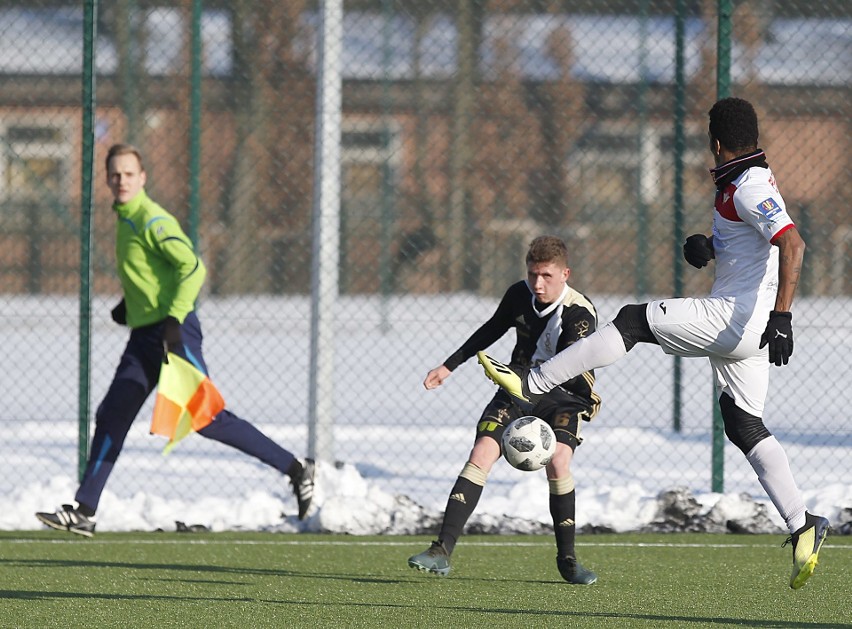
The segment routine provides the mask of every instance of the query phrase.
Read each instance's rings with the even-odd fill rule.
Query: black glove
[[[111,316],[114,322],[120,325],[127,325],[126,316],[126,306],[125,301],[123,298],[111,311]]]
[[[182,345],[182,337],[180,324],[175,317],[169,316],[162,322],[162,337],[164,348],[164,359],[168,352],[176,353]]]
[[[793,352],[792,313],[772,310],[770,314],[766,329],[761,337],[760,348],[768,344],[768,361],[778,366],[786,365]]]
[[[715,258],[715,253],[711,239],[702,234],[696,234],[688,237],[683,247],[683,253],[684,257],[688,263],[696,268],[702,268],[706,266],[710,260]]]

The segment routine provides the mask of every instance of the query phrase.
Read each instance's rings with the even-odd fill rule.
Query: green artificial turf
[[[259,533],[101,533],[91,540],[51,531],[33,532],[0,532],[0,627],[241,627],[384,627],[395,628],[420,627],[613,627],[674,628],[725,627],[852,628],[852,537],[829,537],[812,580],[798,592],[788,588],[791,548],[780,548],[783,537],[686,534],[580,536],[577,549],[581,561],[600,575],[597,585],[572,587],[561,580],[555,566],[555,550],[550,536],[464,536],[453,557],[453,572],[445,579],[409,569],[406,558],[428,547],[429,537],[364,537]]]

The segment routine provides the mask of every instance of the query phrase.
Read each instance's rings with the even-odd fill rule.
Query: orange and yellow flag
[[[150,431],[150,433],[168,437],[169,441],[164,448],[163,455],[168,454],[178,442],[192,432],[198,431],[211,423],[216,415],[225,408],[225,403],[220,393],[207,376],[188,361],[173,353],[168,353],[168,362],[162,364]]]

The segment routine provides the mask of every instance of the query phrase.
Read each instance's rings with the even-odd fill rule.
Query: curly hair
[[[709,111],[709,130],[711,137],[719,141],[722,146],[731,151],[739,152],[755,150],[757,146],[759,134],[757,115],[752,105],[744,99],[729,97],[716,102]]]
[[[526,264],[534,264],[554,262],[564,267],[568,267],[568,252],[567,247],[563,240],[554,236],[537,236],[530,244],[526,257]]]

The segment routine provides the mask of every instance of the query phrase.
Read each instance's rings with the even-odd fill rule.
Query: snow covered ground
[[[218,529],[345,531],[353,534],[433,532],[450,490],[471,446],[475,422],[494,389],[472,360],[461,367],[436,391],[424,391],[421,380],[491,313],[497,301],[466,295],[382,299],[342,298],[335,336],[334,455],[319,465],[316,505],[305,523],[294,519],[295,503],[284,478],[249,457],[193,435],[166,457],[159,455],[165,440],[147,434],[151,406],[144,407],[134,426],[99,508],[98,531],[174,529],[177,521]],[[781,532],[782,524],[738,449],[726,444],[724,494],[711,493],[711,383],[705,360],[683,361],[681,430],[673,430],[673,360],[651,346],[639,346],[621,362],[597,373],[597,389],[605,401],[600,415],[584,428],[585,443],[577,450],[574,467],[578,490],[578,526],[587,530],[639,530],[656,521],[659,529],[676,526],[658,522],[660,506],[674,501],[696,515],[682,528],[742,527]],[[5,402],[0,421],[4,437],[0,445],[0,530],[38,529],[33,513],[71,501],[76,487],[78,374],[77,301],[69,298],[14,298],[0,304],[0,336],[8,361],[0,377]],[[852,370],[845,358],[852,349],[852,330],[845,323],[849,300],[801,300],[795,306],[796,353],[790,366],[774,371],[766,422],[785,447],[810,509],[830,518],[836,526],[852,519],[852,434],[847,413],[852,404]],[[207,299],[201,309],[212,376],[232,408],[296,454],[304,455],[307,445],[309,303],[305,298]],[[473,522],[477,530],[509,532],[546,529],[549,522],[545,474],[518,472],[501,461],[492,473]],[[127,334],[108,320],[113,298],[104,297],[94,302],[92,412],[108,385]],[[602,322],[612,317],[624,298],[595,298]],[[495,356],[507,357],[512,342],[507,338],[491,348]]]

